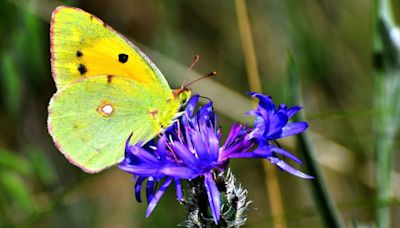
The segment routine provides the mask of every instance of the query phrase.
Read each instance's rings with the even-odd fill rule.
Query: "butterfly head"
[[[187,88],[182,88],[184,89],[177,89],[173,91],[173,93],[176,99],[178,99],[181,106],[184,106],[188,102],[191,97],[191,90]]]

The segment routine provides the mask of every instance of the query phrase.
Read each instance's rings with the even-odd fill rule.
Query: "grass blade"
[[[298,146],[304,158],[304,162],[308,170],[309,174],[316,178],[310,182],[314,194],[313,195],[323,221],[326,227],[344,227],[337,210],[326,186],[323,175],[317,163],[314,150],[312,143],[306,133],[297,134]],[[293,58],[290,55],[288,63],[288,68],[287,72],[288,76],[288,105],[297,105],[301,104],[300,82],[298,69]],[[295,116],[295,121],[304,121],[304,117],[301,112]]]

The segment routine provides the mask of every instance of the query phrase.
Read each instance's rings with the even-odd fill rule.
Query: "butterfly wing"
[[[53,11],[50,30],[51,48],[51,60],[53,75],[57,88],[61,88],[74,81],[84,78],[100,75],[116,75],[129,78],[161,92],[171,92],[169,85],[159,70],[140,50],[102,21],[96,17],[80,9],[64,6],[60,6]]]
[[[158,134],[162,129],[170,124],[181,105],[178,96],[174,95],[164,77],[153,63],[137,48],[99,19],[94,16],[79,9],[64,6],[56,8],[52,15],[50,32],[51,44],[51,60],[53,76],[57,87],[57,92],[51,100],[49,106],[48,129],[57,147],[71,162],[87,172],[98,172],[121,161],[123,157],[125,141],[132,132],[131,143],[146,142]]]
[[[121,161],[123,156],[125,141],[132,132],[131,143],[143,142],[151,139],[162,130],[158,111],[174,108],[176,113],[180,106],[179,102],[168,103],[159,99],[150,89],[132,80],[122,77],[96,76],[81,80],[64,87],[55,94],[50,102],[48,124],[49,131],[58,148],[68,159],[72,163],[89,173],[98,172]]]

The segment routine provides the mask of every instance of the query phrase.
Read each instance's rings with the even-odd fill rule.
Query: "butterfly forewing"
[[[98,18],[80,9],[61,6],[54,10],[52,15],[50,33],[53,76],[58,89],[78,79],[99,75],[116,75],[130,78],[149,87],[153,87],[155,91],[162,92],[171,92],[167,82],[155,65],[136,47],[120,35]]]

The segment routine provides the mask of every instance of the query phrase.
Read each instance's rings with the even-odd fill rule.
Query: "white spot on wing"
[[[113,105],[108,101],[103,101],[101,105],[97,108],[97,112],[103,116],[105,117],[109,117],[113,115],[115,111],[115,109]]]
[[[101,109],[102,112],[106,115],[111,115],[113,111],[113,107],[111,105],[107,104],[108,105],[104,105]]]

